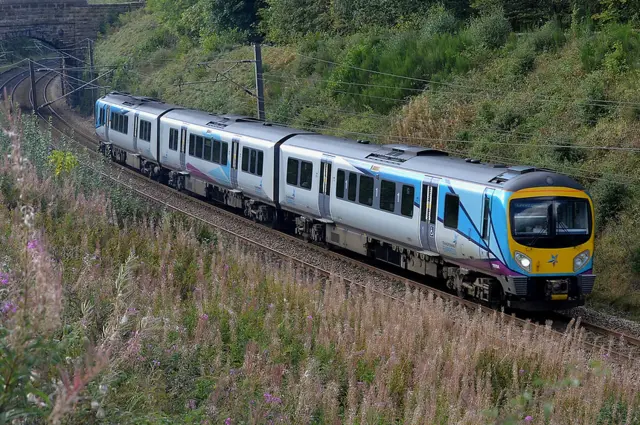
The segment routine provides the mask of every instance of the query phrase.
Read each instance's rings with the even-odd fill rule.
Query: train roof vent
[[[387,144],[382,147],[389,149],[396,155],[419,156],[448,156],[448,153],[434,149],[415,146],[411,146],[400,144]]]
[[[221,118],[220,120],[216,121],[210,121],[206,123],[206,126],[216,128],[224,128],[228,126],[228,119],[226,118]]]
[[[512,167],[508,167],[508,170],[513,173],[520,175],[521,174],[525,174],[531,172],[536,171],[536,168],[531,166],[510,166]]]
[[[124,101],[123,104],[125,106],[132,106],[130,107],[134,106],[134,104],[128,101]]]
[[[370,144],[370,141],[366,140],[357,140],[357,143],[362,144],[368,144],[366,145]]]

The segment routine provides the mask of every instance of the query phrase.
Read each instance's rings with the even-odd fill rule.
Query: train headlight
[[[531,270],[531,263],[532,263],[530,258],[524,254],[518,251],[515,251],[515,255],[514,256],[516,261],[521,268],[525,270],[530,272]]]
[[[590,253],[589,250],[585,250],[579,254],[574,258],[573,267],[574,272],[576,272],[583,268],[587,263],[590,257]]]

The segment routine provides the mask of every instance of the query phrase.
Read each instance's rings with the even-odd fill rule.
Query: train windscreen
[[[543,248],[564,248],[579,245],[588,241],[591,235],[591,211],[587,200],[575,198],[525,198],[511,201],[510,207],[511,217],[511,227],[512,235],[515,241],[525,246]]]

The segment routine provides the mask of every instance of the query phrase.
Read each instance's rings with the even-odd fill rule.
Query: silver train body
[[[472,297],[492,304],[532,310],[544,310],[581,305],[593,286],[593,204],[581,185],[562,175],[527,167],[507,167],[454,158],[441,151],[407,145],[373,145],[262,122],[248,117],[214,115],[128,94],[111,93],[96,101],[95,126],[103,153],[171,186],[241,210],[245,216],[294,231],[305,239],[349,250],[420,274],[442,278],[461,295]],[[545,220],[535,213],[547,205],[551,205],[544,234],[531,233]],[[571,232],[554,231],[553,224],[564,219]],[[552,268],[546,258],[557,258]]]

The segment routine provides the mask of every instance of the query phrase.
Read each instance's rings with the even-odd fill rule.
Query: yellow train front
[[[503,275],[503,287],[507,288],[506,304],[511,307],[532,310],[564,309],[584,304],[586,295],[592,292],[595,280],[593,271],[594,235],[594,212],[592,200],[583,188],[576,184],[526,187],[513,191],[502,192],[502,216],[506,218],[501,237],[503,246],[508,247],[508,254],[504,253],[508,268]],[[561,179],[566,183],[569,179],[565,177]],[[560,176],[554,175],[555,180]]]

